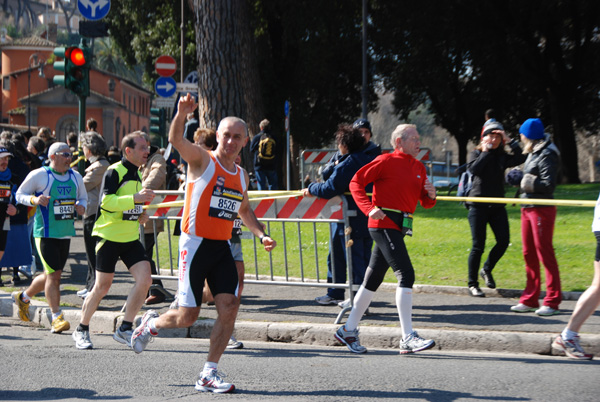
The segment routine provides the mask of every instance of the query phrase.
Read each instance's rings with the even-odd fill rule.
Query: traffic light
[[[166,116],[165,109],[161,108],[151,108],[151,121],[150,132],[156,134],[161,137],[161,138],[165,136],[166,121]]]
[[[54,49],[55,55],[64,59],[63,61],[58,61],[54,62],[53,67],[57,70],[64,72],[64,75],[56,75],[53,79],[54,84],[63,86],[79,96],[85,97],[89,96],[90,91],[89,84],[89,72],[92,58],[91,51],[83,41],[79,46],[66,47],[59,47]]]

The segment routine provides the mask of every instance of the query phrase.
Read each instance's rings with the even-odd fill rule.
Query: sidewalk
[[[414,295],[413,326],[423,337],[435,339],[437,349],[522,353],[551,354],[551,342],[566,324],[575,305],[576,294],[567,294],[561,305],[561,315],[541,318],[533,313],[520,314],[511,312],[510,307],[518,302],[520,291],[503,289],[494,290],[484,289],[488,297],[474,298],[469,296],[466,288],[452,287],[416,286]],[[313,299],[325,293],[325,288],[250,284],[246,284],[236,326],[236,337],[240,340],[287,342],[326,345],[337,345],[333,335],[338,326],[333,323],[340,311],[340,307],[318,305]],[[399,320],[395,304],[395,285],[385,284],[376,293],[368,314],[361,322],[361,343],[367,347],[380,348],[397,348],[400,340]],[[82,301],[76,294],[86,279],[87,265],[81,236],[72,240],[71,254],[63,275],[61,302],[72,307],[64,307],[65,317],[73,327],[79,322]],[[91,332],[113,332],[132,282],[131,278],[123,264],[119,262],[113,286],[91,321]],[[192,328],[160,332],[160,337],[208,337],[216,316],[215,306],[203,306],[199,319]],[[581,345],[589,352],[600,355],[600,312],[596,312],[583,327]],[[34,322],[49,328],[49,310],[45,303],[34,300]],[[19,317],[9,294],[0,288],[0,315]],[[144,306],[143,311],[150,307],[161,313],[168,309],[170,301],[152,306]],[[163,282],[167,290],[174,294],[178,281],[168,280]],[[25,288],[31,281],[21,281],[19,288]],[[342,323],[347,319],[347,313],[343,318]]]

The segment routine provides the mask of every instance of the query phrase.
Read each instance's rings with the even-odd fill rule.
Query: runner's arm
[[[192,112],[196,109],[197,105],[193,97],[189,93],[180,99],[178,105],[178,110],[171,123],[169,134],[169,141],[187,163],[195,167],[201,168],[207,165],[210,157],[207,151],[201,147],[194,144],[183,136],[187,114]]]
[[[260,238],[265,250],[270,252],[277,244],[275,240],[270,237],[270,235],[264,232],[263,225],[258,220],[251,207],[249,202],[247,190],[246,190],[238,213],[246,227],[256,236]],[[249,176],[245,170],[243,170],[247,188],[249,184]]]

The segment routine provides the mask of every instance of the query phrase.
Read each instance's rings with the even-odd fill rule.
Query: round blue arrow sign
[[[77,6],[79,11],[83,17],[87,19],[92,21],[99,20],[105,17],[108,13],[110,9],[111,5],[110,0],[78,0]]]
[[[176,87],[177,85],[175,80],[171,77],[160,77],[155,84],[155,90],[157,94],[161,97],[171,97],[176,91]]]

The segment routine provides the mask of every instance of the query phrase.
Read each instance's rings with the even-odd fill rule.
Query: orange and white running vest
[[[221,165],[212,152],[209,152],[211,158],[207,167],[202,176],[194,181],[186,180],[186,187],[181,229],[186,234],[213,240],[230,240],[233,226],[241,205],[246,187],[242,169],[236,165],[236,173],[230,173]]]

